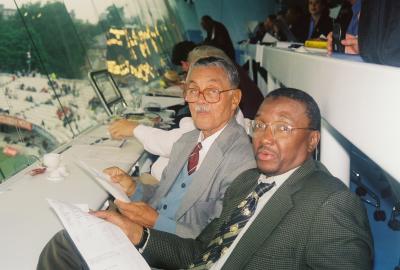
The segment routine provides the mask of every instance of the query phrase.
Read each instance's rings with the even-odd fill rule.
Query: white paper
[[[131,269],[150,270],[149,266],[127,237],[119,227],[115,225],[83,211],[77,207],[71,204],[58,201],[57,200],[47,199],[48,202],[55,211],[76,246],[91,270],[120,270]]]
[[[113,147],[97,147],[93,145],[75,145],[71,147],[69,155],[73,156],[77,160],[83,160],[96,159],[109,164],[110,167],[116,164],[131,164],[137,160],[143,151],[143,146],[138,141],[134,140],[129,140],[123,148]],[[129,151],[124,151],[127,149],[123,149],[127,146],[129,146]]]
[[[110,194],[117,199],[118,199],[124,202],[130,202],[129,198],[123,190],[121,186],[117,183],[112,182],[109,175],[105,174],[98,170],[89,166],[83,161],[78,161],[78,165],[87,172]]]

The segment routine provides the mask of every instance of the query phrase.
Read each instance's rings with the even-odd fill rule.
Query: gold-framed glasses
[[[251,123],[251,135],[254,137],[262,135],[268,129],[266,128],[270,128],[271,133],[274,139],[285,138],[290,137],[294,130],[317,130],[316,128],[306,127],[294,127],[289,124],[284,122],[280,122],[264,123],[260,121],[256,120],[252,120]]]
[[[238,88],[224,89],[223,90],[216,88],[207,88],[202,91],[201,91],[197,88],[192,88],[190,87],[185,89],[184,94],[185,101],[190,103],[195,102],[197,102],[201,94],[208,103],[216,103],[220,101],[220,94],[224,92],[235,90]]]

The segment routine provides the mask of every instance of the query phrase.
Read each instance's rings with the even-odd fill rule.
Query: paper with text
[[[127,237],[119,227],[115,225],[83,211],[77,207],[71,204],[50,199],[46,199],[57,214],[68,233],[91,270],[120,270],[131,269],[150,270],[149,266]]]
[[[110,176],[96,169],[89,166],[83,161],[79,161],[78,164],[79,166],[90,174],[104,189],[114,197],[124,202],[130,202],[130,200],[120,185],[111,181]]]

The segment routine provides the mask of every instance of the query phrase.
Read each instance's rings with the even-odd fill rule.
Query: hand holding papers
[[[103,173],[99,171],[98,170],[88,166],[85,162],[81,161],[77,164],[92,176],[103,188],[115,198],[125,202],[130,202],[130,200],[120,185],[111,181],[110,176]]]
[[[150,268],[143,258],[120,228],[113,224],[89,214],[83,211],[77,207],[70,204],[54,200],[48,199],[49,204],[53,208],[81,254],[91,270],[100,270],[113,269],[118,270],[133,269],[150,270]]]

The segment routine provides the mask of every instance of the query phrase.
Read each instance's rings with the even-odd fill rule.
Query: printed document
[[[149,266],[141,255],[119,227],[111,223],[83,211],[78,207],[71,204],[58,201],[57,200],[47,199],[49,204],[53,208],[81,254],[91,270],[121,270],[130,269],[150,270]]]
[[[124,202],[130,202],[129,198],[123,190],[121,186],[117,183],[112,182],[109,175],[105,174],[102,172],[96,169],[89,166],[83,161],[78,161],[78,165],[92,176],[103,188],[115,198],[120,200]]]

